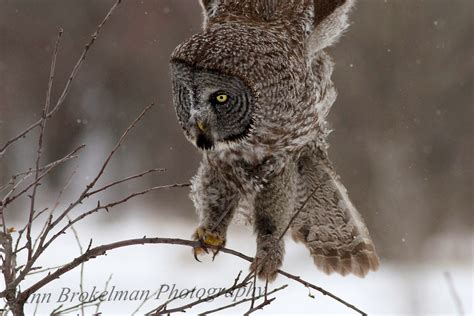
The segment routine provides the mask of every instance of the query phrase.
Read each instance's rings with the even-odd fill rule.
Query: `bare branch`
[[[84,253],[82,245],[77,231],[73,225],[71,225],[71,229],[75,238],[77,244],[79,249],[79,253],[82,255]],[[84,292],[83,286],[84,286],[84,264],[83,262],[80,266],[80,276],[79,289],[81,293]],[[84,316],[84,302],[80,304],[81,315]],[[69,216],[67,216],[68,220],[70,220]]]
[[[348,302],[340,298],[334,294],[326,290],[300,278],[300,277],[287,272],[282,270],[278,270],[278,273],[303,285],[308,288],[311,288],[317,291],[326,296],[328,296],[344,305],[353,310],[359,312],[362,316],[366,316],[367,314]],[[254,258],[245,255],[237,251],[231,249],[225,248],[221,248],[220,251],[225,253],[230,254],[245,260],[249,262],[253,262]]]
[[[120,204],[122,204],[135,197],[146,194],[152,191],[161,190],[163,189],[180,188],[188,187],[192,184],[188,183],[179,183],[175,184],[165,185],[152,187],[148,189],[138,192],[131,194],[125,198],[121,200],[107,204],[107,205],[101,207],[100,209],[107,209],[111,208]]]
[[[451,274],[447,271],[444,274],[449,290],[451,296],[453,300],[457,310],[457,312],[459,316],[463,316],[465,315],[461,300],[456,290]]]
[[[48,219],[46,227],[39,238],[38,246],[32,255],[28,257],[28,259],[23,269],[19,274],[12,282],[8,284],[8,288],[13,288],[20,284],[29,273],[31,268],[39,257],[54,240],[61,235],[76,222],[102,209],[108,209],[120,204],[124,203],[133,197],[145,194],[153,190],[164,188],[177,187],[186,185],[176,185],[157,187],[140,192],[135,193],[117,202],[111,203],[103,207],[102,207],[98,201],[97,207],[77,217],[73,220],[68,222],[61,230],[54,235],[46,242],[46,240],[50,232],[77,206],[83,202],[90,189],[92,189],[103,174],[106,168],[114,154],[120,147],[129,133],[143,117],[154,105],[153,103],[144,109],[136,119],[129,125],[105,160],[95,178],[86,187],[77,199],[73,202],[53,221],[51,215]],[[19,194],[7,202],[11,201],[28,190],[32,184]],[[39,177],[38,181],[49,173],[49,169]],[[0,211],[3,211],[4,206],[8,203],[3,203],[0,207]],[[30,253],[30,243],[27,242],[26,247]]]
[[[85,262],[93,258],[105,255],[110,250],[136,245],[155,244],[161,244],[178,245],[190,247],[196,247],[200,245],[200,241],[194,241],[175,238],[149,238],[145,237],[143,238],[126,240],[100,246],[95,247],[88,250],[82,255],[48,275],[25,290],[19,295],[18,299],[26,301],[29,296],[44,286]],[[306,287],[311,288],[325,295],[330,297],[364,316],[368,315],[356,307],[328,291],[302,279],[298,276],[294,275],[282,270],[278,270],[278,273],[303,285]],[[231,249],[227,248],[220,248],[220,251],[240,258],[249,262],[253,262],[253,258]],[[2,297],[5,291],[0,292],[0,297]],[[253,273],[248,275],[252,277]]]
[[[23,177],[18,182],[22,182],[28,178],[38,170],[41,172],[57,164],[57,161],[54,161],[38,169],[33,169],[31,168],[27,171],[21,172],[16,174],[11,177],[10,181],[4,184],[0,187],[0,191],[4,191],[7,187],[15,185],[16,185],[16,187],[20,186],[16,183],[16,181],[19,177]],[[67,160],[60,162],[62,163],[67,161],[68,160],[77,158],[77,156],[71,156]]]
[[[108,156],[101,167],[100,171],[98,173],[91,183],[87,185],[85,191],[83,192],[83,196],[86,196],[89,190],[92,189],[103,174],[111,159],[115,153],[120,147],[129,133],[144,116],[154,105],[154,103],[152,103],[146,107],[140,114],[127,128],[118,141],[115,146],[109,154]]]
[[[223,306],[218,308],[200,313],[199,316],[202,316],[222,311],[223,310],[231,308],[239,305],[253,300],[257,300],[263,297],[265,297],[265,295],[270,295],[282,290],[288,287],[288,285],[284,285],[271,291],[265,294],[263,294],[250,298],[243,299],[241,300],[228,305]]]
[[[121,0],[117,0],[111,8],[103,20],[98,26],[95,32],[91,36],[90,40],[86,45],[81,55],[76,63],[60,96],[56,104],[52,110],[47,113],[46,118],[48,119],[54,116],[55,113],[59,110],[67,96],[69,92],[71,86],[86,57],[88,52],[95,42],[96,41],[101,30],[113,13],[118,5],[123,1]],[[8,147],[10,146],[20,139],[25,137],[31,131],[41,125],[42,119],[41,119],[36,122],[20,133],[5,143],[0,149],[0,158],[4,155]]]
[[[233,285],[213,295],[207,296],[176,308],[166,309],[166,306],[169,302],[166,303],[154,311],[146,314],[149,315],[154,315],[158,316],[159,315],[170,314],[180,312],[186,312],[186,310],[190,309],[198,305],[228,294],[232,293],[239,288],[246,287],[252,278],[254,273],[250,273],[239,283],[239,277],[240,279],[241,271],[235,280]]]
[[[31,202],[30,205],[29,218],[28,220],[26,237],[27,241],[28,260],[30,260],[33,252],[32,246],[31,235],[31,227],[35,213],[36,192],[39,185],[38,179],[40,175],[40,162],[42,155],[44,133],[46,125],[46,116],[50,106],[51,93],[55,72],[56,63],[61,37],[64,30],[60,29],[57,38],[53,54],[51,65],[50,73],[46,95],[46,100],[42,111],[40,127],[40,133],[38,139],[38,143],[36,161],[35,165],[36,169],[35,176],[35,183],[33,187],[32,193],[30,197]]]
[[[158,172],[162,172],[166,170],[162,168],[154,168],[156,169],[151,169],[135,175],[113,182],[99,189],[87,193],[85,197],[89,197],[98,193],[106,190],[116,185],[135,179],[139,178],[151,173]]]
[[[244,314],[246,316],[252,314],[254,312],[264,308],[266,306],[272,303],[276,298],[273,298],[269,299],[265,299],[262,303],[257,306],[253,308],[252,308]]]
[[[97,212],[101,210],[108,210],[118,205],[122,204],[135,197],[149,193],[149,192],[164,189],[177,188],[182,187],[186,187],[190,186],[190,183],[186,183],[182,184],[175,184],[159,186],[154,187],[138,192],[132,194],[118,201],[109,203],[104,206],[100,205],[100,201],[96,207],[78,216],[72,220],[69,220],[67,224],[48,240],[41,248],[46,248],[57,238],[61,235],[65,233],[67,229],[71,227],[72,225]]]
[[[32,268],[30,273],[28,273],[28,275],[32,275],[39,274],[47,272],[58,269],[59,268],[63,266],[61,265],[57,266],[48,268],[44,268],[34,269]]]
[[[113,275],[114,274],[110,274],[108,278],[105,283],[104,290],[105,291],[107,290],[112,279]],[[96,308],[94,316],[95,315],[99,315],[99,310],[102,303],[102,300],[99,300],[96,304]],[[90,249],[90,244],[89,247],[88,249]]]
[[[85,147],[85,145],[80,145],[70,153],[61,159],[57,160],[52,164],[42,173],[40,175],[37,179],[11,198],[9,196],[15,191],[19,184],[15,185],[10,191],[3,199],[0,203],[0,211],[13,201],[25,193],[33,186],[42,180],[46,176],[56,167],[61,164],[71,159],[77,158],[76,153]]]

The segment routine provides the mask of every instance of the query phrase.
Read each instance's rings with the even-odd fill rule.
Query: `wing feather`
[[[347,191],[334,170],[324,151],[317,149],[310,150],[300,157],[298,165],[299,180],[298,185],[298,196],[299,206],[295,210],[299,210],[303,202],[307,200],[306,204],[292,224],[292,235],[295,240],[303,242],[308,248],[317,267],[328,274],[335,272],[345,276],[350,273],[363,277],[370,271],[376,271],[379,266],[379,260],[367,228],[361,216],[348,197]]]

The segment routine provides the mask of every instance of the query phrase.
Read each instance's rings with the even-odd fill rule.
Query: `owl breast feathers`
[[[327,156],[327,136],[326,117],[337,96],[331,78],[333,63],[323,49],[336,42],[347,26],[347,14],[354,2],[350,0],[202,0],[205,22],[203,30],[178,46],[173,53],[170,62],[174,101],[178,120],[187,139],[202,151],[203,161],[193,181],[191,196],[200,217],[200,224],[193,236],[203,244],[195,249],[195,255],[201,253],[206,246],[217,248],[225,245],[227,227],[236,215],[243,214],[253,223],[257,237],[257,252],[251,268],[262,279],[273,280],[284,258],[284,235],[289,225],[293,237],[307,246],[316,265],[326,273],[338,272],[343,275],[350,273],[360,276],[378,268],[379,261],[367,229],[360,215],[350,201],[346,191]]]

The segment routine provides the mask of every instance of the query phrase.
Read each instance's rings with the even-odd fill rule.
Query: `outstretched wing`
[[[308,248],[318,268],[328,274],[335,272],[344,275],[351,273],[363,278],[370,270],[375,271],[379,266],[379,260],[367,228],[361,216],[350,201],[346,190],[334,170],[332,165],[328,159],[326,153],[319,149],[309,151],[299,159],[298,166],[299,175],[297,204],[295,211],[302,210],[292,224],[292,235],[295,240],[303,242]]]

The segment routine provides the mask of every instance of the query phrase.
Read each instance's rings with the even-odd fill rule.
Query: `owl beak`
[[[197,126],[199,130],[205,133],[208,129],[208,126],[202,121],[198,120],[196,123]]]
[[[205,150],[209,150],[213,148],[214,147],[214,143],[212,139],[211,135],[209,135],[209,125],[203,120],[201,120],[197,119],[195,124],[197,133],[196,138],[196,146],[201,149]]]

